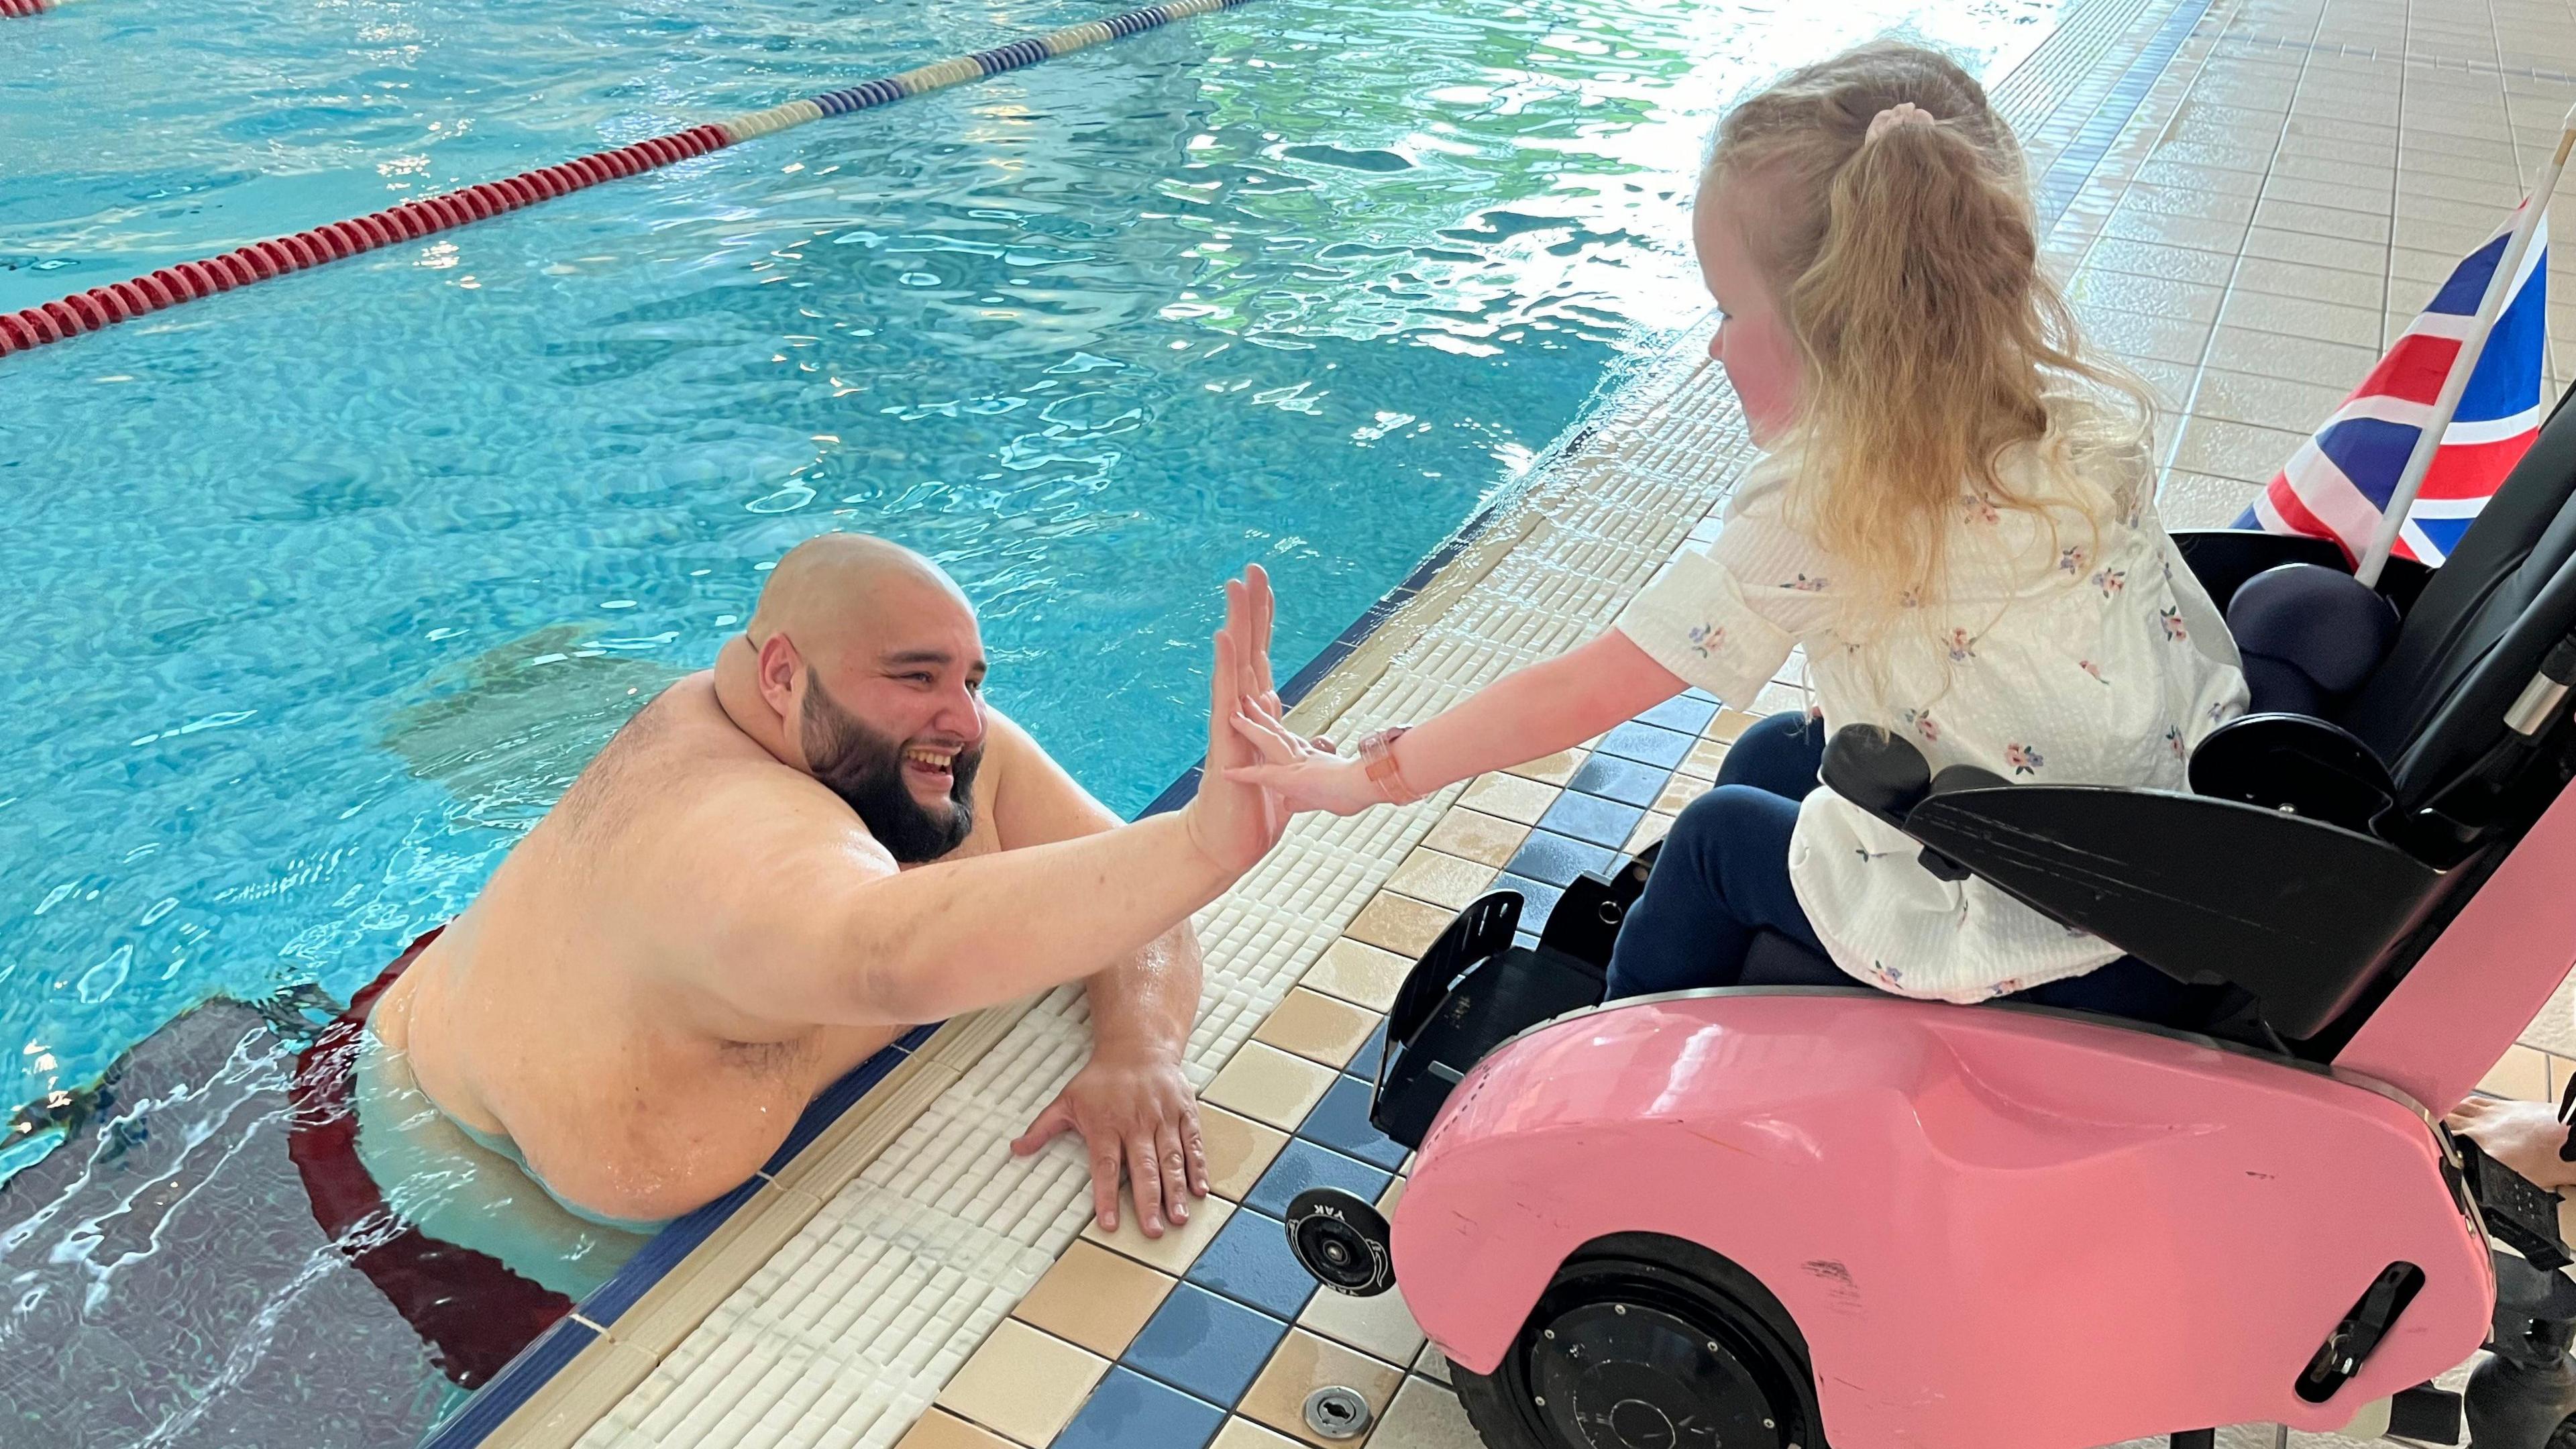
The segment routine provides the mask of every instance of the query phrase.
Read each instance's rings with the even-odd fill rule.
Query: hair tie
[[[1912,102],[1901,102],[1876,114],[1867,127],[1863,144],[1876,141],[1897,127],[1914,124],[1931,125],[1936,123],[1937,118]]]

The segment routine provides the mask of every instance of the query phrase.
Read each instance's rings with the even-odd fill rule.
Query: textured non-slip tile
[[[1204,1449],[1226,1418],[1225,1410],[1123,1368],[1112,1371],[1053,1445],[1055,1449]]]
[[[1526,824],[1534,823],[1558,794],[1557,788],[1516,776],[1504,774],[1489,774],[1478,779],[1461,795],[1457,803],[1470,809]]]
[[[1424,844],[1435,850],[1498,868],[1504,864],[1530,829],[1529,822],[1514,821],[1462,807],[1452,807],[1425,837]]]
[[[1379,1012],[1390,1009],[1405,978],[1416,962],[1412,959],[1345,937],[1329,946],[1306,973],[1302,985]]]
[[[2194,417],[2185,424],[2172,464],[2179,469],[2258,484],[2268,482],[2308,440],[2305,433],[2251,426],[2207,417]]]
[[[1252,1193],[1245,1198],[1244,1205],[1260,1212],[1284,1219],[1296,1195],[1315,1187],[1335,1187],[1372,1201],[1393,1181],[1389,1172],[1311,1141],[1299,1140],[1287,1145]]]
[[[1199,1111],[1202,1141],[1212,1190],[1221,1197],[1240,1202],[1290,1138],[1284,1131],[1202,1101]]]
[[[2086,266],[2206,285],[2224,285],[2229,279],[2231,257],[2201,249],[2163,244],[2145,239],[2105,238],[2086,254]]]
[[[2377,346],[2382,312],[2378,305],[2350,306],[2329,301],[2249,291],[2231,293],[2219,317],[2228,325],[2359,346]]]
[[[1261,1043],[1247,1043],[1201,1094],[1206,1101],[1275,1127],[1293,1130],[1336,1078],[1333,1070]]]
[[[2157,506],[2163,521],[2169,529],[2227,528],[2232,525],[2262,492],[2262,484],[2173,470],[2167,472],[2158,491]]]
[[[1483,1444],[1451,1389],[1423,1377],[1408,1377],[1368,1442],[1373,1449],[1483,1449]]]
[[[1641,807],[1569,792],[1558,800],[1538,823],[1540,829],[1613,848],[1624,841],[1644,811]]]
[[[1355,1077],[1345,1076],[1335,1081],[1299,1129],[1299,1135],[1343,1154],[1391,1172],[1401,1166],[1408,1150],[1379,1133],[1368,1118],[1372,1084]]]
[[[1298,1326],[1356,1349],[1392,1365],[1410,1364],[1426,1342],[1423,1333],[1413,1319],[1399,1286],[1370,1297],[1357,1297],[1327,1289],[1316,1294],[1298,1320]]]
[[[1559,886],[1569,885],[1580,873],[1608,871],[1618,859],[1613,849],[1541,830],[1533,832],[1506,868],[1508,874]]]
[[[1381,1019],[1378,1014],[1314,991],[1298,989],[1281,1000],[1251,1039],[1338,1069],[1347,1065]]]
[[[1214,1238],[1234,1211],[1234,1205],[1220,1196],[1194,1201],[1188,1222],[1167,1228],[1160,1238],[1147,1238],[1140,1228],[1131,1197],[1122,1186],[1118,1230],[1105,1234],[1087,1211],[1081,1239],[1114,1250],[1145,1265],[1175,1276],[1185,1271]]]
[[[1485,892],[1495,872],[1491,865],[1423,847],[1412,852],[1387,880],[1386,889],[1454,911],[1465,907]]]
[[[1328,1386],[1349,1388],[1361,1395],[1374,1417],[1384,1415],[1402,1380],[1402,1371],[1314,1334],[1298,1330],[1290,1333],[1237,1408],[1244,1416],[1323,1449],[1337,1449],[1337,1443],[1316,1433],[1304,1421],[1303,1406],[1315,1390]]]
[[[2206,324],[2214,320],[2225,290],[2217,286],[2089,267],[2079,272],[2066,289],[2067,299],[2081,309],[2104,307],[2178,322]]]
[[[1123,1364],[1212,1403],[1231,1405],[1243,1395],[1288,1331],[1288,1323],[1192,1284],[1182,1283],[1161,1307],[1124,1355]]]
[[[1568,788],[1573,792],[1594,795],[1638,806],[1650,802],[1670,772],[1671,766],[1653,765],[1604,752],[1594,754],[1570,781]]]
[[[1097,1245],[1077,1241],[1019,1305],[1013,1316],[1090,1351],[1113,1359],[1120,1356],[1174,1286],[1174,1279]]]
[[[2342,403],[2346,390],[2286,377],[2266,377],[2214,369],[2203,371],[2198,389],[2192,400],[2192,412],[2197,416],[2273,428],[2304,432],[2321,425]]]
[[[937,1404],[1032,1449],[1046,1449],[1109,1367],[1108,1360],[1021,1323],[1005,1320],[939,1394]]]
[[[2221,325],[2213,334],[2206,364],[2209,368],[2271,376],[2290,376],[2346,391],[2359,382],[2378,358],[2378,350]]]
[[[1235,1212],[1188,1273],[1187,1280],[1279,1318],[1293,1321],[1316,1289],[1315,1280],[1298,1265],[1290,1251],[1283,1222],[1248,1210]]]
[[[1350,923],[1345,933],[1349,938],[1407,957],[1419,958],[1448,926],[1455,911],[1384,891],[1371,900]]]

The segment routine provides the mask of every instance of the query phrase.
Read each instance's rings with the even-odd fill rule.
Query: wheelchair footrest
[[[2461,1158],[2467,1187],[2480,1208],[2491,1235],[2542,1270],[2563,1268],[2576,1260],[2561,1235],[2558,1220],[2559,1198],[2483,1152],[2472,1140],[2457,1138],[2454,1143]]]
[[[1437,998],[1425,1003],[1411,1033],[1399,1042],[1392,1032],[1371,1106],[1371,1122],[1390,1139],[1409,1148],[1418,1148],[1453,1088],[1490,1052],[1522,1031],[1566,1013],[1600,1004],[1604,979],[1586,963],[1543,946],[1536,949],[1508,945],[1444,982]]]

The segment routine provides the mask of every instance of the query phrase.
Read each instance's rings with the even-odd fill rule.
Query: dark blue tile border
[[[780,1151],[755,1176],[706,1205],[666,1225],[607,1281],[576,1305],[573,1314],[541,1334],[424,1441],[418,1449],[473,1449],[598,1334],[585,1323],[609,1327],[757,1192],[770,1173],[783,1166],[937,1030],[935,1025],[915,1028],[825,1089],[808,1105]]]
[[[1161,1384],[1122,1367],[1113,1367],[1053,1444],[1061,1449],[1203,1449],[1224,1424],[1228,1410]]]
[[[2039,236],[2044,240],[2060,220],[2179,49],[2209,8],[2211,0],[2182,0],[2127,68],[2071,143],[2036,181],[2034,196]]]
[[[1210,1403],[1229,1405],[1239,1402],[1288,1333],[1289,1323],[1195,1284],[1185,1282],[1175,1285],[1118,1362]]]
[[[471,1449],[500,1427],[504,1421],[585,1348],[602,1335],[567,1317],[549,1328],[508,1363],[455,1413],[422,1441],[418,1449]]]

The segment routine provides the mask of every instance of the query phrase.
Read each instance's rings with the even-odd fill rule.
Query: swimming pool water
[[[189,1002],[312,980],[344,998],[414,933],[451,915],[620,720],[740,626],[771,561],[814,532],[864,527],[937,557],[981,607],[993,694],[1113,807],[1132,812],[1200,752],[1203,657],[1223,575],[1257,557],[1280,581],[1282,670],[1307,658],[1518,473],[1603,382],[1701,311],[1683,210],[1706,125],[1729,92],[1784,65],[1900,25],[1991,67],[2038,40],[2061,0],[1862,0],[1830,7],[1668,0],[1394,7],[1269,1],[886,109],[822,124],[0,363],[0,720],[0,1047],[0,1107],[82,1082]],[[1103,14],[1075,3],[482,3],[478,0],[259,0],[209,9],[156,0],[96,0],[10,27],[0,90],[0,308],[14,308],[223,248]]]

